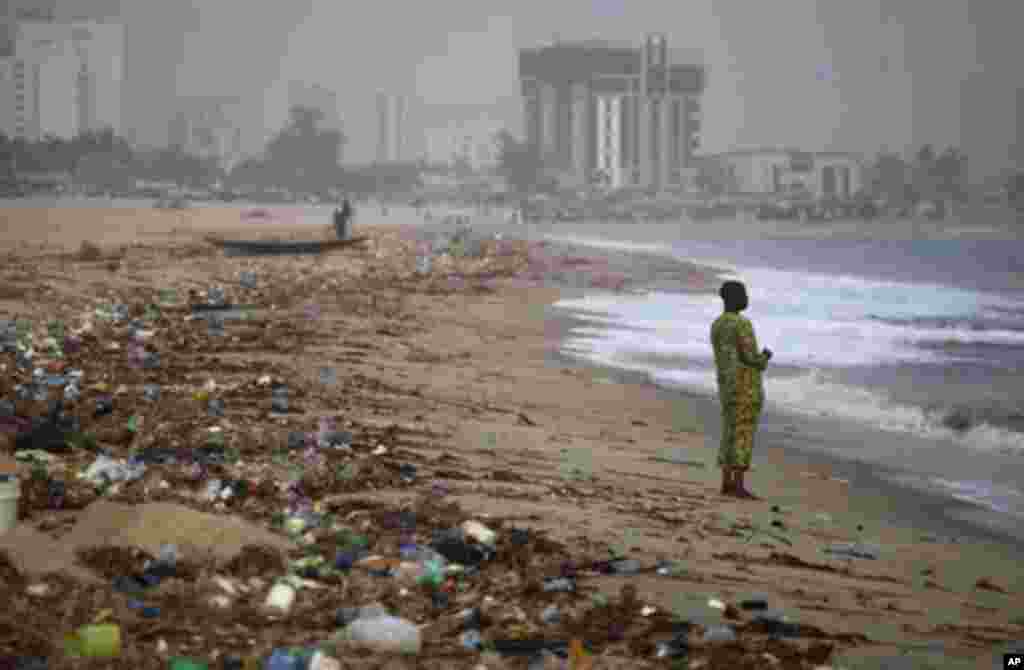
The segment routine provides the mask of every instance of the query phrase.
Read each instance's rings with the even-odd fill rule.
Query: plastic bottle
[[[190,658],[180,657],[174,657],[170,659],[169,670],[208,670],[209,666],[205,663]]]
[[[464,648],[472,650],[478,650],[482,648],[483,644],[480,631],[473,629],[464,632],[459,636],[460,643]]]
[[[713,626],[706,629],[702,639],[705,642],[718,642],[722,643],[736,641],[736,636],[735,631],[729,626]]]
[[[384,652],[397,652],[405,654],[418,654],[421,648],[422,642],[420,630],[416,625],[404,619],[391,616],[380,616],[369,619],[360,618],[347,626],[340,634],[343,639],[358,643],[365,647]]]
[[[289,649],[274,649],[271,654],[265,661],[263,665],[264,670],[303,670],[305,664],[303,658]]]
[[[543,591],[548,592],[571,592],[575,590],[575,585],[572,579],[562,577],[557,578],[548,578],[544,580]]]
[[[610,562],[610,568],[612,573],[629,575],[638,573],[641,569],[641,565],[639,561],[635,559],[623,559]]]

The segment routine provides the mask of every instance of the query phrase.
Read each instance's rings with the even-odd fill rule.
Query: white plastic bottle
[[[284,614],[288,613],[294,603],[297,591],[294,585],[288,579],[283,579],[276,582],[268,594],[265,604],[266,608],[277,610]]]

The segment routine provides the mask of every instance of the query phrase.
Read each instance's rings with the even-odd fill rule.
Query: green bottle
[[[169,670],[208,670],[208,665],[190,658],[182,657],[174,657],[170,659]]]

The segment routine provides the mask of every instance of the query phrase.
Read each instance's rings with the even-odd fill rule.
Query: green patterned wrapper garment
[[[759,352],[752,324],[748,319],[737,313],[725,312],[712,324],[711,337],[717,373],[717,379],[722,412],[722,431],[718,462],[721,467],[746,469],[750,467],[753,447],[753,439],[763,405],[764,397],[762,374],[767,365],[767,358]]]

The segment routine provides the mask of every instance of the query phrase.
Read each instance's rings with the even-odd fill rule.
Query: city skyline
[[[787,4],[696,1],[685,5],[569,0],[556,4],[525,0],[514,6],[493,1],[441,0],[426,7],[381,0],[352,15],[325,0],[272,5],[252,19],[238,0],[197,0],[189,6],[145,0],[128,0],[120,13],[126,27],[125,119],[143,143],[164,142],[175,96],[211,95],[230,83],[231,92],[248,101],[241,123],[275,133],[287,119],[290,81],[313,82],[337,95],[339,116],[348,136],[346,161],[369,162],[377,156],[376,92],[385,80],[390,92],[405,95],[413,108],[492,106],[492,117],[522,137],[522,110],[518,100],[517,52],[559,37],[573,41],[594,36],[637,44],[637,36],[661,30],[671,44],[708,68],[708,87],[703,100],[702,149],[712,154],[740,146],[787,145],[814,151],[859,151],[869,155],[886,148],[907,155],[922,144],[961,145],[979,169],[990,171],[1022,159],[1005,148],[1018,143],[1019,89],[1024,88],[1024,73],[1014,66],[1020,51],[1012,27],[1024,23],[1024,4],[952,0],[870,0],[859,4],[834,0],[793,0]],[[57,13],[94,11],[111,12],[112,0],[62,0]],[[411,144],[438,123],[412,114],[405,135]]]

